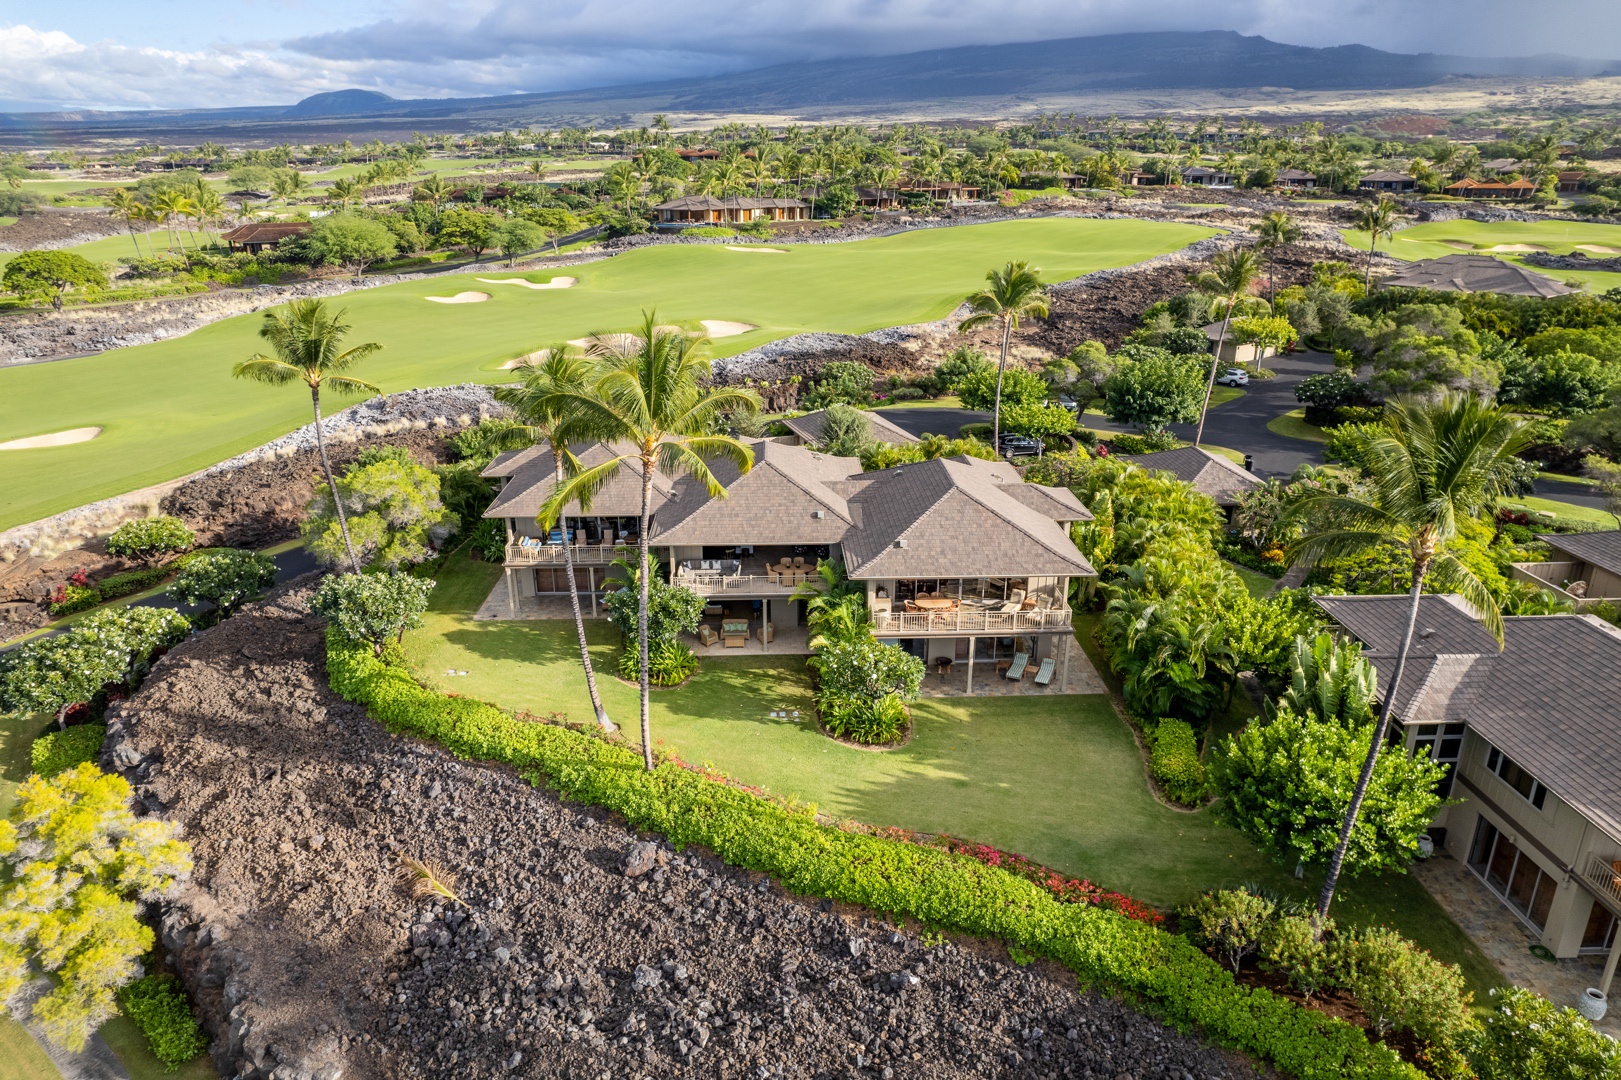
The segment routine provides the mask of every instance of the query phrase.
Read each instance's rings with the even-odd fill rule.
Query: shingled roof
[[[862,412],[862,416],[867,420],[870,435],[875,441],[897,445],[907,445],[919,442],[917,438],[876,412]],[[827,418],[827,410],[823,409],[782,420],[793,433],[806,443],[813,444],[821,441]]]
[[[1621,531],[1608,531],[1568,534],[1538,534],[1537,539],[1546,542],[1557,551],[1567,553],[1575,559],[1615,574],[1621,574]]]
[[[507,477],[508,481],[482,516],[489,518],[535,518],[555,490],[555,461],[549,448],[532,447],[500,455],[480,474],[487,477]],[[577,502],[564,508],[565,516],[638,517],[641,511],[640,461],[630,460],[595,494],[589,511],[582,511]],[[607,461],[614,452],[600,443],[576,451],[583,466],[590,467]],[[672,484],[662,473],[655,472],[652,506],[656,510],[670,496]]]
[[[1136,455],[1118,455],[1123,459],[1149,470],[1167,472],[1210,497],[1221,507],[1236,505],[1238,496],[1249,490],[1262,486],[1262,481],[1240,466],[1221,456],[1198,447],[1188,446],[1165,451]]]
[[[1491,292],[1506,295],[1552,297],[1579,291],[1538,273],[1491,256],[1459,254],[1415,262],[1397,274],[1377,282],[1382,287],[1410,287],[1452,292]]]
[[[677,478],[670,496],[656,516],[650,539],[660,545],[817,544],[840,542],[854,522],[847,500],[827,485],[860,472],[859,460],[816,453],[806,448],[769,441],[754,442],[755,462],[750,472],[741,475],[731,462],[718,462],[711,467],[726,490],[725,498],[712,498],[703,484],[690,477]]]
[[[1422,598],[1418,627],[1395,706],[1395,716],[1405,722],[1462,722],[1529,772],[1590,821],[1621,842],[1621,630],[1591,615],[1505,617],[1503,651],[1459,597],[1428,595]],[[1404,595],[1320,597],[1316,601],[1344,628],[1364,643],[1383,693],[1405,628],[1410,600]]]

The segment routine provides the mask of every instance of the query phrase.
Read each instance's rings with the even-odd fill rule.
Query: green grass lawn
[[[1605,530],[1612,530],[1618,527],[1616,517],[1601,509],[1557,500],[1528,496],[1517,497],[1506,497],[1499,499],[1499,505],[1516,511],[1530,513],[1535,519],[1538,511],[1548,511],[1563,517],[1594,524]]]
[[[1212,389],[1209,406],[1214,408],[1245,396],[1247,392],[1243,388],[1228,386],[1217,386]]]
[[[1272,432],[1290,438],[1321,443],[1326,441],[1326,436],[1322,429],[1305,421],[1303,409],[1296,409],[1268,421],[1266,427]]]
[[[379,341],[385,348],[356,372],[389,392],[465,381],[506,382],[501,363],[553,341],[631,327],[643,310],[656,308],[663,320],[729,319],[750,323],[760,329],[714,343],[721,356],[810,329],[851,333],[943,317],[981,283],[985,269],[1015,258],[1031,260],[1053,281],[1179,249],[1212,231],[1194,226],[1126,220],[1061,219],[1007,222],[921,231],[845,244],[786,246],[783,255],[730,251],[719,245],[654,246],[568,270],[580,283],[568,290],[537,291],[476,280],[519,276],[495,269],[350,293],[336,301],[354,327],[351,342]],[[260,315],[246,315],[211,324],[183,337],[79,359],[0,369],[0,441],[93,424],[105,429],[94,441],[56,448],[8,452],[0,478],[0,529],[185,474],[285,433],[308,420],[308,399],[296,391],[231,380],[230,365],[258,351]],[[485,291],[490,301],[444,306],[423,298]]]
[[[1268,595],[1276,584],[1276,579],[1272,578],[1267,575],[1235,563],[1228,563],[1229,567],[1239,576],[1252,597],[1259,599]]]
[[[1161,905],[1179,905],[1209,887],[1254,882],[1288,896],[1306,900],[1313,888],[1261,856],[1243,835],[1215,821],[1209,810],[1189,814],[1162,806],[1150,793],[1133,736],[1104,696],[955,699],[924,699],[914,706],[915,737],[902,748],[879,752],[850,748],[820,735],[808,718],[811,695],[802,657],[726,658],[718,651],[702,651],[702,671],[682,687],[653,693],[653,739],[694,764],[709,763],[738,780],[815,804],[824,813],[875,824],[958,835],[1024,854],[1065,872]],[[474,622],[469,615],[499,577],[499,568],[457,557],[442,568],[425,626],[406,635],[406,653],[417,674],[431,685],[514,709],[588,719],[591,713],[571,622]],[[1394,875],[1346,883],[1337,910],[1343,922],[1388,921],[1444,957],[1464,964],[1482,991],[1490,985],[1490,965],[1415,882]],[[593,658],[609,713],[634,737],[637,718],[636,689],[609,675],[618,633],[601,621],[588,624]],[[1239,694],[1216,733],[1237,729],[1253,711]],[[1082,647],[1096,653],[1089,636],[1096,616],[1080,619]],[[802,712],[798,721],[768,715],[786,709]]]
[[[1461,220],[1423,223],[1398,231],[1390,241],[1381,240],[1378,250],[1404,260],[1414,261],[1461,253],[1495,254],[1519,265],[1526,265],[1517,253],[1491,250],[1501,245],[1521,245],[1559,255],[1571,254],[1580,245],[1591,245],[1604,250],[1582,252],[1592,257],[1608,257],[1621,251],[1621,226],[1569,221],[1484,222]],[[1562,271],[1529,266],[1525,267],[1559,281],[1579,279],[1593,292],[1602,292],[1621,285],[1621,273],[1597,271]],[[1365,252],[1368,247],[1368,234],[1354,230],[1341,230],[1341,235],[1353,247]]]
[[[154,246],[159,256],[175,249],[167,231],[139,234],[139,244],[126,232],[64,249],[110,269],[122,258],[149,258]],[[194,237],[182,229],[179,234],[187,250],[195,250]],[[0,252],[0,270],[19,252]],[[195,242],[208,243],[208,239],[198,232]]]

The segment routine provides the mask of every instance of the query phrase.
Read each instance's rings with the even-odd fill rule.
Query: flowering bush
[[[195,542],[195,534],[179,519],[168,515],[128,522],[118,527],[108,538],[107,549],[110,554],[141,559],[151,566],[165,554],[189,550]]]
[[[1069,878],[1020,854],[1004,852],[992,846],[946,837],[943,842],[946,850],[973,858],[985,865],[1000,868],[1043,887],[1060,903],[1087,904],[1115,911],[1133,920],[1155,926],[1163,924],[1164,914],[1150,905],[1119,892],[1106,890],[1088,880]]]
[[[154,608],[136,607],[95,613],[66,633],[29,642],[0,655],[0,708],[55,714],[60,720],[73,705],[90,701],[108,685],[140,674],[154,653],[183,639],[190,630],[190,622],[177,612]]]
[[[101,592],[96,587],[77,584],[63,584],[50,596],[49,611],[54,616],[63,616],[92,608],[101,603],[103,599]],[[74,578],[84,577],[81,573]]]

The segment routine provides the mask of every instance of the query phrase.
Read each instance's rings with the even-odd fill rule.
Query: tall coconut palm
[[[341,178],[333,182],[329,195],[329,199],[337,203],[341,210],[346,210],[351,203],[364,201],[364,187],[358,179],[352,178]]]
[[[1281,209],[1266,213],[1257,224],[1250,228],[1257,234],[1256,247],[1265,253],[1267,264],[1269,303],[1272,313],[1276,315],[1275,284],[1275,257],[1279,249],[1297,242],[1302,237],[1302,231],[1289,214]]]
[[[1049,312],[1049,303],[1040,278],[1040,270],[1023,261],[1011,261],[1003,268],[987,272],[988,287],[968,297],[971,314],[958,325],[963,332],[1000,322],[1002,332],[993,417],[993,446],[999,449],[1001,389],[1012,335],[1024,318],[1045,318]]]
[[[346,516],[335,482],[324,441],[320,397],[323,386],[339,393],[380,393],[379,387],[346,374],[361,360],[381,350],[383,345],[371,341],[342,350],[343,337],[353,328],[343,321],[346,311],[329,312],[323,299],[295,300],[284,309],[267,311],[258,335],[269,344],[273,355],[259,353],[233,366],[232,376],[279,386],[301,381],[310,389],[319,457],[353,572],[360,573],[362,568],[349,532]]]
[[[760,399],[751,391],[706,386],[711,366],[702,356],[708,339],[659,326],[655,312],[646,312],[638,335],[595,335],[590,354],[602,364],[602,373],[588,390],[558,392],[558,407],[571,414],[571,433],[626,448],[608,461],[573,474],[542,507],[542,523],[550,525],[570,502],[584,502],[629,464],[638,470],[641,487],[637,570],[641,741],[646,769],[655,767],[651,740],[648,617],[650,573],[649,538],[654,472],[667,475],[690,474],[705,486],[712,498],[726,493],[709,462],[725,459],[746,473],[753,465],[753,451],[739,439],[710,433],[717,419],[725,413],[757,411]]]
[[[1316,496],[1302,501],[1290,516],[1308,529],[1289,549],[1290,558],[1346,557],[1393,546],[1405,549],[1413,563],[1408,617],[1367,755],[1345,816],[1318,903],[1319,915],[1327,915],[1349,843],[1388,727],[1411,647],[1426,579],[1462,595],[1501,644],[1501,616],[1489,589],[1447,547],[1458,535],[1460,522],[1489,512],[1505,486],[1509,460],[1532,442],[1528,428],[1511,415],[1472,396],[1449,393],[1434,401],[1398,400],[1386,405],[1385,421],[1388,433],[1368,441],[1363,448],[1370,484],[1365,492]]]
[[[1354,228],[1370,235],[1370,246],[1365,275],[1365,291],[1371,290],[1371,267],[1377,243],[1381,236],[1390,240],[1399,216],[1399,207],[1393,200],[1382,196],[1374,203],[1368,203],[1359,208],[1353,215]]]
[[[1231,249],[1220,253],[1213,258],[1211,270],[1201,275],[1198,280],[1199,287],[1214,297],[1224,310],[1222,324],[1208,378],[1206,391],[1194,442],[1197,447],[1202,440],[1202,434],[1217,372],[1221,365],[1221,354],[1234,309],[1239,302],[1250,295],[1250,289],[1260,274],[1260,264],[1253,251],[1246,249]]]
[[[524,426],[518,432],[525,443],[544,442],[553,453],[556,488],[566,483],[568,466],[577,462],[570,450],[571,398],[564,395],[579,395],[587,392],[594,373],[592,364],[566,343],[549,346],[541,360],[521,368],[522,384],[497,388],[495,399],[511,407]],[[598,724],[607,732],[618,730],[607,714],[599,692],[590,656],[573,561],[574,546],[566,535],[563,547],[570,598],[587,686]],[[580,502],[582,513],[589,513],[589,501]]]
[[[144,220],[145,206],[127,188],[119,188],[108,198],[112,216],[124,218],[136,255],[140,256],[138,236],[133,224],[135,220]]]
[[[194,190],[190,194],[195,214],[203,228],[206,236],[210,226],[224,218],[226,213],[224,200],[218,192],[199,177],[196,182]],[[218,240],[217,235],[210,242],[217,245]]]

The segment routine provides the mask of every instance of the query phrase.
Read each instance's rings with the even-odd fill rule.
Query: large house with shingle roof
[[[800,445],[813,445],[822,442],[828,411],[824,409],[785,418],[781,421]],[[859,414],[866,420],[869,433],[873,441],[897,445],[911,445],[921,440],[876,412],[863,411]]]
[[[731,224],[752,222],[756,220],[777,221],[808,220],[811,216],[809,204],[797,199],[772,197],[689,195],[656,205],[653,209],[658,215],[658,226],[665,228],[678,228],[711,224]]]
[[[1416,632],[1391,715],[1409,752],[1424,754],[1450,768],[1442,793],[1457,801],[1441,810],[1431,831],[1437,847],[1462,864],[1556,957],[1608,954],[1604,992],[1621,956],[1616,930],[1621,918],[1621,630],[1591,615],[1505,617],[1503,649],[1459,597],[1431,595],[1422,597]],[[1377,673],[1380,700],[1390,693],[1389,679],[1407,622],[1411,601],[1404,595],[1318,597],[1317,604],[1362,644]]]
[[[1538,534],[1537,539],[1548,544],[1552,550],[1548,561],[1511,564],[1514,578],[1532,582],[1564,599],[1573,602],[1577,610],[1600,603],[1621,601],[1621,531],[1610,530],[1575,534]]]
[[[1263,482],[1247,470],[1222,456],[1195,446],[1187,446],[1165,451],[1136,455],[1118,455],[1122,459],[1148,470],[1167,472],[1179,480],[1189,483],[1199,492],[1212,498],[1220,508],[1229,513],[1237,506],[1241,495],[1262,486]]]
[[[1011,464],[964,457],[944,458],[863,473],[859,460],[822,454],[786,441],[761,439],[750,444],[756,459],[747,474],[725,461],[712,466],[726,494],[716,497],[691,476],[654,476],[650,546],[672,581],[735,611],[746,610],[752,627],[792,628],[802,623],[804,602],[793,597],[802,585],[815,582],[818,559],[839,560],[849,578],[865,587],[875,635],[933,663],[967,664],[969,690],[976,664],[994,664],[1021,652],[1035,662],[1051,657],[1063,664],[1073,635],[1069,582],[1097,575],[1069,538],[1069,525],[1092,517],[1069,490],[1025,483]],[[504,568],[510,607],[569,589],[563,544],[571,544],[577,584],[596,603],[612,572],[611,563],[634,549],[641,481],[634,464],[603,488],[587,511],[573,504],[547,536],[534,519],[556,486],[555,464],[549,449],[535,447],[498,456],[482,474],[503,482],[486,516],[505,521],[509,538]],[[578,453],[586,466],[608,459],[610,450],[598,444]]]

